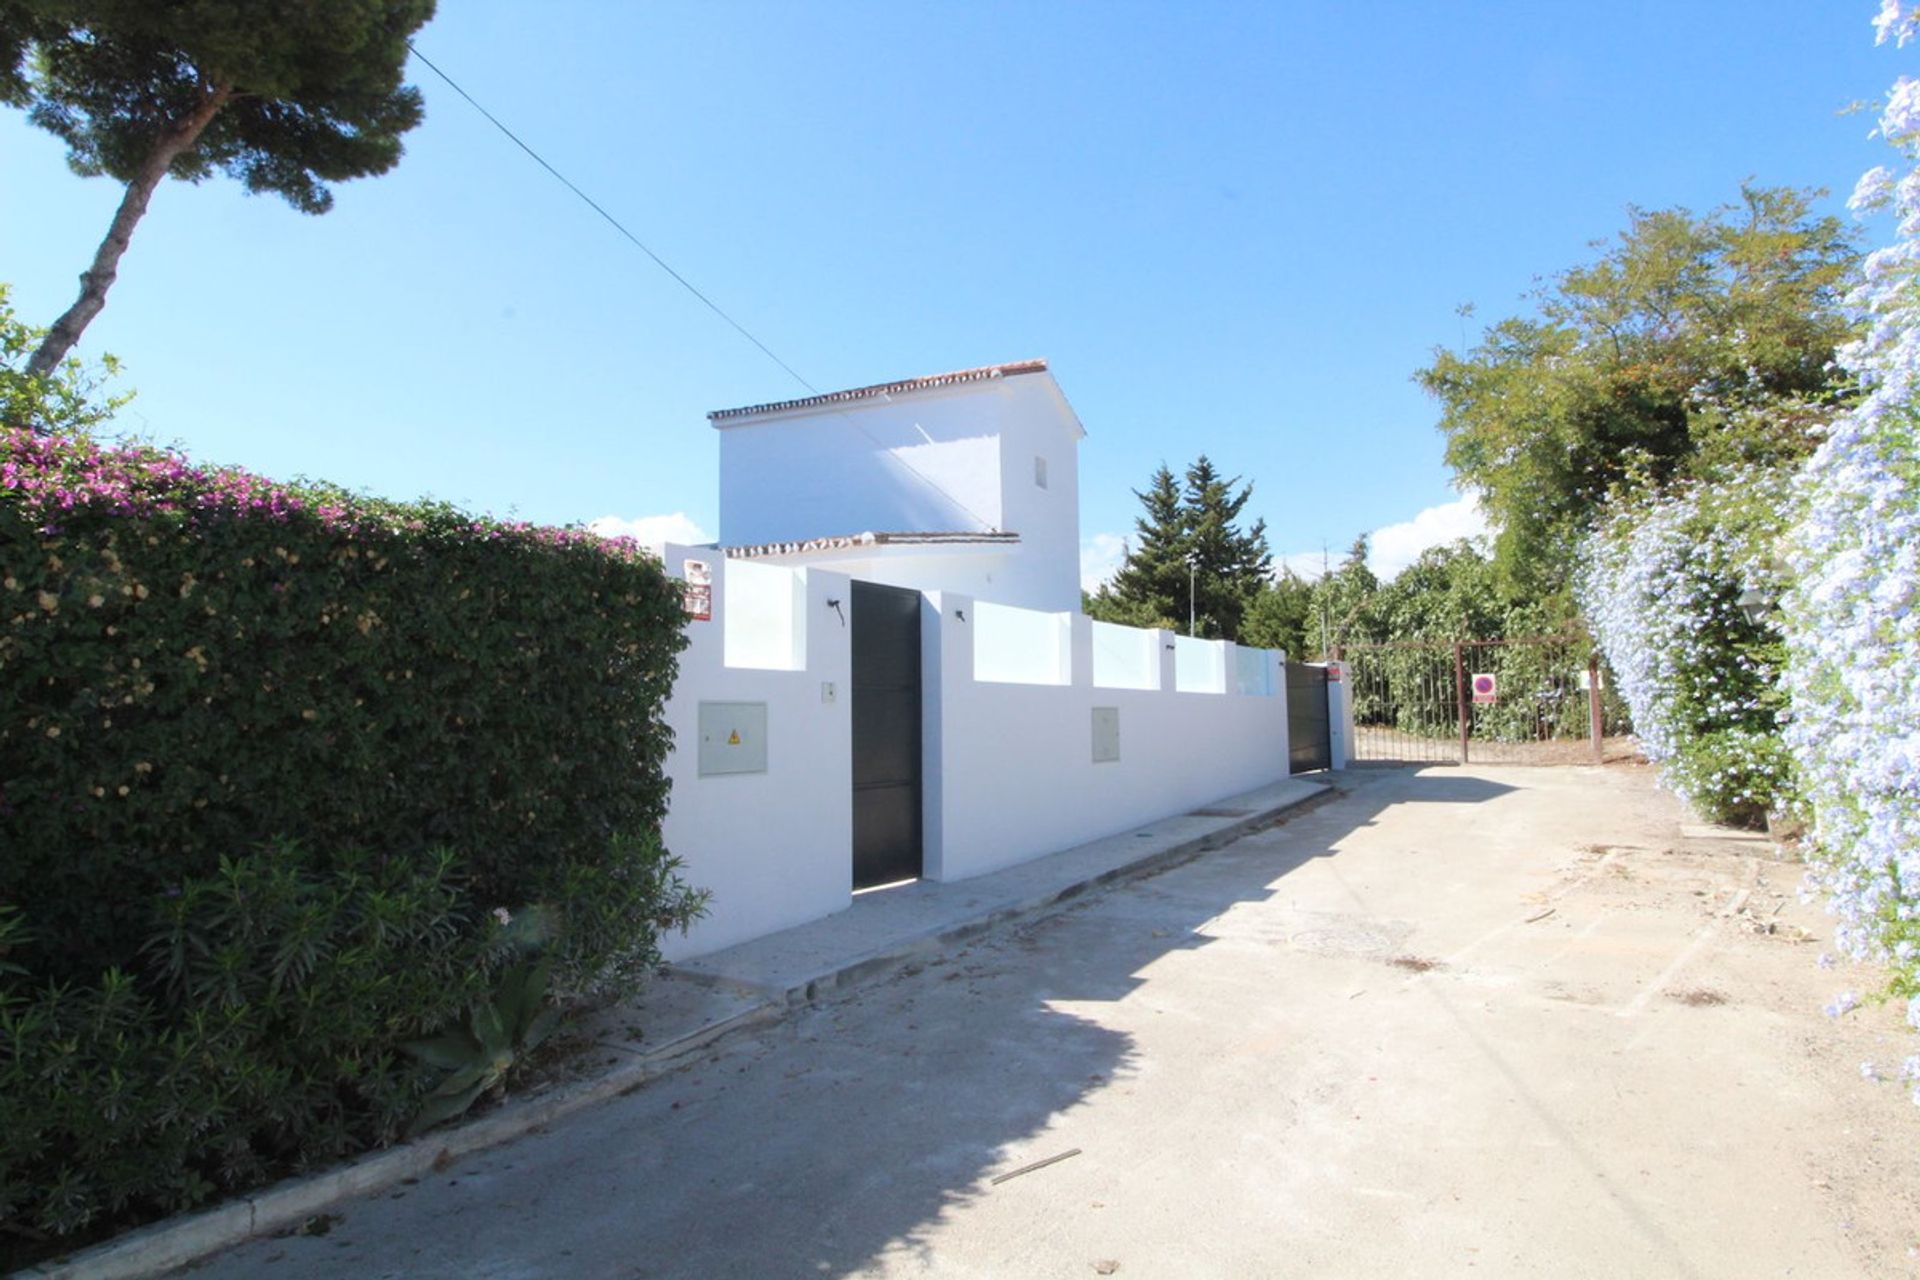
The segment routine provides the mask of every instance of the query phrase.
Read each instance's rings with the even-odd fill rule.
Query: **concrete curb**
[[[257,1236],[293,1229],[335,1204],[428,1174],[445,1161],[501,1144],[634,1089],[677,1068],[718,1041],[737,1032],[777,1022],[825,995],[873,982],[943,950],[1009,924],[1044,917],[1096,889],[1156,874],[1233,842],[1279,818],[1308,811],[1344,793],[1330,784],[1322,792],[1258,811],[1225,826],[1066,885],[993,910],[971,920],[895,941],[781,990],[757,989],[762,1002],[644,1053],[618,1045],[620,1060],[593,1077],[510,1103],[485,1116],[323,1172],[286,1181],[203,1212],[153,1223],[67,1257],[11,1273],[7,1280],[135,1280],[173,1270]],[[713,980],[689,973],[692,981]]]
[[[483,1117],[313,1175],[291,1179],[200,1213],[151,1224],[61,1259],[14,1272],[7,1280],[133,1280],[173,1270],[253,1237],[293,1228],[333,1205],[432,1172],[441,1162],[507,1142],[538,1128],[632,1090],[675,1069],[725,1035],[778,1020],[787,1012],[780,1005],[767,1001],[645,1053],[622,1049],[622,1058],[596,1076],[508,1104]]]

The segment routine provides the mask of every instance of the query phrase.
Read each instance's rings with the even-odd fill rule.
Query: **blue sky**
[[[1519,309],[1531,281],[1582,260],[1633,205],[1703,209],[1735,198],[1741,180],[1832,188],[1832,209],[1881,152],[1847,102],[1876,98],[1915,55],[1872,45],[1873,4],[1773,0],[1494,4],[500,3],[450,0],[417,39],[421,50],[821,390],[1028,357],[1045,357],[1089,430],[1081,455],[1082,535],[1110,553],[1138,510],[1131,493],[1163,459],[1178,469],[1200,452],[1251,481],[1275,551],[1300,554],[1423,517],[1429,536],[1460,527],[1432,404],[1409,380],[1435,347],[1474,336],[1455,308],[1472,301],[1484,322]],[[128,421],[150,437],[275,476],[316,475],[391,496],[430,495],[546,523],[676,515],[717,532],[716,446],[705,411],[805,393],[416,64],[429,113],[394,173],[337,187],[334,212],[311,219],[223,179],[162,187],[81,350],[119,354],[139,395]],[[72,177],[55,140],[0,112],[0,270],[25,318],[46,324],[65,307],[120,195],[110,182]],[[1420,540],[1389,531],[1382,549]]]

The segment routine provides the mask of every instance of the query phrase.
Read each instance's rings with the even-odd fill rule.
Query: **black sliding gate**
[[[1290,773],[1329,769],[1331,765],[1331,736],[1326,667],[1288,661],[1286,665],[1286,684],[1290,753]]]
[[[922,871],[921,706],[920,592],[855,580],[851,585],[852,874],[855,890],[921,877]]]

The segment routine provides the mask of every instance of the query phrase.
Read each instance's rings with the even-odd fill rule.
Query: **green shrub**
[[[1763,830],[1771,809],[1793,794],[1791,757],[1777,731],[1736,728],[1705,733],[1685,741],[1669,766],[1677,788],[1706,820],[1727,825]]]
[[[560,917],[551,923],[549,951],[556,959],[555,981],[562,995],[596,998],[626,994],[662,963],[658,940],[669,930],[683,931],[705,914],[710,893],[687,886],[678,876],[682,863],[665,851],[654,833],[615,836],[601,857],[568,859],[552,869],[537,898]]]
[[[1707,818],[1757,827],[1769,811],[1796,804],[1794,781],[1778,742],[1783,702],[1778,680],[1783,654],[1774,617],[1752,618],[1740,602],[1749,590],[1767,591],[1779,582],[1772,557],[1790,501],[1790,477],[1783,472],[1753,469],[1712,480],[1672,485],[1660,493],[1611,504],[1607,517],[1587,536],[1577,586],[1589,621],[1629,704],[1638,744],[1667,784]]]
[[[285,842],[243,859],[224,859],[213,876],[188,881],[159,907],[145,951],[148,979],[113,968],[94,984],[32,984],[20,973],[0,977],[0,1214],[57,1236],[102,1220],[188,1209],[215,1194],[389,1141],[420,1106],[430,1075],[397,1049],[402,1040],[439,1026],[485,996],[504,949],[499,926],[477,928],[464,916],[455,860],[444,851],[418,858],[318,857]]]

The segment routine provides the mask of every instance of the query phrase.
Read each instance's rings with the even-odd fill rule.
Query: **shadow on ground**
[[[1444,771],[1373,771],[1343,783],[1347,794],[1286,821],[1283,839],[1241,840],[1179,870],[1088,897],[1065,913],[993,935],[726,1046],[716,1057],[386,1197],[347,1205],[327,1237],[258,1241],[215,1260],[197,1274],[216,1276],[702,1277],[841,1276],[922,1251],[922,1233],[978,1197],[1005,1193],[989,1180],[1071,1148],[1058,1131],[1078,1106],[1144,1071],[1130,1038],[1061,1006],[1122,1001],[1141,992],[1145,970],[1175,953],[1213,945],[1200,929],[1235,906],[1271,898],[1298,866],[1333,853],[1340,839],[1395,803],[1480,804],[1512,788]],[[1122,895],[1126,909],[1101,911]]]

